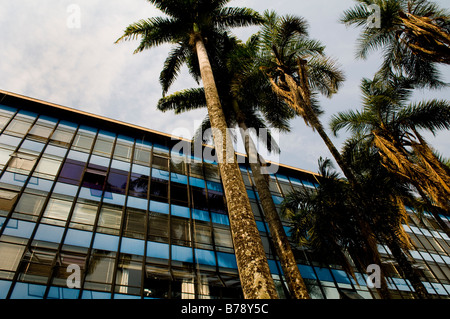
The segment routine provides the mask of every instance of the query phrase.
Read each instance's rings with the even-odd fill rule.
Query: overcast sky
[[[114,44],[115,40],[122,35],[126,26],[140,19],[162,15],[145,0],[0,0],[0,89],[89,112],[171,134],[180,128],[193,133],[206,114],[206,109],[176,116],[171,113],[162,113],[156,110],[156,104],[161,96],[161,88],[157,79],[170,46],[164,46],[132,55],[139,41]],[[321,41],[327,46],[326,54],[338,60],[346,76],[346,81],[340,91],[330,99],[322,99],[322,107],[326,112],[322,118],[324,125],[328,128],[329,117],[336,112],[360,107],[359,83],[363,77],[372,77],[381,62],[378,55],[373,53],[367,61],[355,60],[356,39],[360,30],[346,27],[338,22],[342,12],[355,4],[353,0],[277,0],[234,0],[228,5],[233,6],[249,7],[261,12],[267,9],[275,10],[280,14],[294,14],[306,18],[310,26],[310,36]],[[304,124],[303,120],[297,119],[291,122],[293,129],[291,133],[281,135],[279,140],[282,151],[278,159],[281,163],[316,172],[318,156],[331,157],[319,136]],[[450,132],[444,131],[435,137],[427,135],[429,142],[445,156],[450,158]],[[420,90],[415,94],[415,99],[434,98],[450,98],[448,90],[434,91]],[[196,85],[185,72],[173,86],[173,91],[189,88]],[[234,29],[235,34],[245,40],[255,29]],[[450,82],[450,67],[441,68],[444,81]],[[343,132],[338,138],[332,137],[339,149],[347,135]],[[80,24],[72,19],[77,12],[72,10],[80,9]],[[436,1],[443,7],[449,7],[448,0]]]

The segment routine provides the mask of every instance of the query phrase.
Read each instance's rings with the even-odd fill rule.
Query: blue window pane
[[[114,294],[114,299],[141,299],[141,297],[136,295],[132,295],[122,294],[115,293],[117,294]]]
[[[0,137],[0,143],[8,145],[16,146],[19,145],[19,144],[21,140],[20,138],[11,136],[6,134],[2,134]]]
[[[219,192],[223,192],[223,189],[221,184],[216,182],[208,181],[207,182],[207,187],[209,190],[213,190]]]
[[[139,209],[143,210],[147,210],[148,201],[146,199],[129,196],[127,202],[127,206],[130,207]]]
[[[123,206],[125,203],[125,198],[126,196],[121,194],[111,193],[105,192],[104,199],[104,203],[108,203],[116,205]]]
[[[236,259],[235,255],[226,253],[218,252],[217,253],[218,266],[220,267],[237,269],[237,266]]]
[[[0,299],[5,299],[9,290],[10,286],[11,286],[11,282],[10,281],[6,281],[0,280]]]
[[[300,272],[302,277],[306,279],[317,279],[317,277],[314,272],[312,267],[311,266],[303,265],[298,265]]]
[[[150,242],[147,242],[147,250],[146,255],[147,257],[151,257],[165,259],[169,259],[169,245],[167,244],[152,242],[148,241]]]
[[[260,221],[256,221],[257,227],[259,231],[263,232],[267,232],[269,231],[268,227],[266,230],[264,223]]]
[[[273,199],[275,205],[278,205],[282,203],[283,199],[283,197],[279,197],[279,196],[272,195],[272,199]]]
[[[111,297],[111,293],[94,291],[89,291],[85,290],[82,294],[82,299],[110,299]]]
[[[196,209],[192,209],[192,214],[193,219],[204,221],[205,221],[209,222],[210,220],[209,212],[202,210]]]
[[[27,176],[21,174],[8,172],[9,171],[5,171],[3,175],[0,180],[0,183],[4,183],[18,186],[22,187],[24,184],[27,178]]]
[[[190,212],[188,207],[181,206],[177,205],[171,205],[171,213],[173,216],[177,216],[187,218],[191,217],[190,216]]]
[[[333,279],[329,270],[325,268],[314,267],[315,271],[316,271],[317,275],[319,278],[319,280],[332,282],[333,280]]]
[[[195,255],[196,261],[197,263],[207,265],[214,266],[216,265],[215,254],[214,256],[214,251],[199,249],[195,249]]]
[[[58,243],[60,242],[64,231],[64,228],[60,227],[43,224],[40,224],[37,230],[37,232],[35,236],[35,239],[49,242]]]
[[[77,186],[67,184],[63,183],[57,182],[53,191],[54,193],[66,195],[71,196],[75,196],[78,188]]]
[[[124,171],[125,175],[130,170],[131,164],[129,163],[118,160],[112,160],[111,164],[111,168],[112,168]]]
[[[121,252],[124,253],[135,255],[144,255],[145,246],[145,242],[142,240],[135,239],[123,237],[121,243]]]
[[[40,153],[43,149],[45,145],[45,144],[33,141],[27,140],[25,140],[22,145],[20,149],[23,150],[21,149],[31,150]]]
[[[187,184],[187,176],[185,175],[173,173],[171,173],[171,180],[172,182],[176,182],[182,184]]]
[[[132,173],[134,173],[140,175],[150,176],[150,167],[148,167],[141,165],[137,164],[133,164],[132,167]]]
[[[169,177],[170,173],[166,171],[153,168],[152,171],[152,178],[156,178],[165,180],[169,180]]]
[[[332,269],[331,271],[335,279],[338,283],[342,283],[349,284],[351,283],[347,275],[344,271],[340,270]]]
[[[77,289],[73,289],[60,287],[56,287],[52,286],[51,288],[50,286],[49,292],[47,296],[48,299],[78,299],[79,294],[79,290]]]
[[[189,182],[191,186],[199,187],[200,188],[204,188],[205,186],[205,181],[202,179],[197,178],[193,177],[189,177]]]
[[[72,229],[69,229],[66,236],[64,244],[78,246],[85,247],[89,247],[92,236],[92,233],[90,232]]]
[[[256,197],[253,191],[248,189],[247,188],[247,193],[249,198],[252,199],[256,199]]]
[[[42,299],[44,295],[46,287],[47,286],[40,285],[30,284],[18,282],[15,285],[14,289],[11,296],[11,299]]]
[[[53,181],[48,180],[41,178],[31,178],[28,183],[27,186],[29,188],[35,189],[49,192],[53,184]]]
[[[171,246],[172,250],[172,260],[174,260],[184,262],[188,262],[192,263],[193,261],[193,255],[192,248],[188,247],[186,247],[173,245]]]
[[[15,108],[4,105],[0,105],[0,109],[3,111],[11,112],[15,112],[18,110]]]
[[[274,260],[270,260],[269,258],[268,262],[269,268],[271,273],[274,274],[278,274],[279,272],[278,268],[277,267],[277,262]],[[281,273],[283,273],[281,267],[280,268]]]
[[[99,190],[83,187],[80,190],[79,197],[81,198],[88,199],[94,201],[100,201],[102,194],[102,190]]]
[[[110,158],[102,157],[103,156],[92,155],[90,159],[89,164],[92,164],[101,166],[106,169],[109,165],[110,161]]]
[[[12,219],[8,221],[8,222],[3,233],[3,234],[11,236],[19,237],[24,238],[29,238],[31,235],[35,226],[35,223],[29,222],[13,219]]]
[[[214,223],[222,224],[225,225],[229,225],[229,220],[227,215],[215,213],[211,213],[212,221]]]
[[[93,248],[102,250],[113,251],[117,251],[119,241],[119,237],[117,236],[110,235],[99,233],[98,232],[95,236],[94,242],[93,244]]]
[[[82,152],[73,150],[69,151],[69,152],[67,157],[71,159],[79,161],[84,163],[87,162],[89,155],[89,154]]]
[[[167,214],[169,213],[169,204],[161,202],[154,201],[150,201],[150,210],[154,212],[157,212]]]
[[[47,154],[56,156],[60,157],[64,157],[67,151],[67,149],[51,145],[47,145],[46,149],[45,150],[45,154]]]

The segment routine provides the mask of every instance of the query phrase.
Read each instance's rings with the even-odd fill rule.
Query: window
[[[58,181],[74,185],[78,185],[80,181],[83,174],[85,164],[82,162],[67,158],[62,168],[59,176]]]
[[[99,135],[95,143],[93,153],[99,155],[108,157],[111,156],[113,145],[114,140],[109,138],[106,138],[100,135]]]
[[[196,221],[194,224],[195,243],[197,248],[206,249],[212,249],[212,238],[211,227],[209,224]]]
[[[85,130],[80,130],[75,137],[72,147],[72,149],[80,151],[89,152],[92,146],[95,135],[91,132],[83,131]]]
[[[123,174],[126,172],[114,169],[110,169],[110,170],[107,182],[108,181],[107,191],[113,192],[114,193],[125,194],[127,186],[128,180],[128,175]]]
[[[33,216],[32,220],[36,220],[38,215],[39,215],[44,203],[45,199],[45,197],[33,194],[25,193],[23,193],[20,198],[14,212]]]
[[[6,146],[2,147],[0,147],[0,169],[1,169],[7,164],[11,157],[11,153],[12,155],[14,153],[14,149]]]
[[[20,266],[20,271],[19,280],[38,283],[46,283],[51,273],[52,269],[52,264],[56,254],[56,250],[36,247],[31,247],[30,250],[26,251]]]
[[[208,208],[206,198],[206,193],[205,189],[197,187],[191,187],[191,192],[192,200],[194,208],[202,210],[208,210]]]
[[[17,270],[18,266],[23,254],[25,246],[12,244],[8,243],[0,242],[0,256],[3,256],[0,259],[0,271],[1,269],[0,276],[7,279],[11,279],[7,274],[3,274],[3,271],[11,271],[13,272]]]
[[[151,199],[155,199],[159,201],[167,202],[168,200],[168,181],[163,179],[155,178],[152,177],[151,181],[150,192],[150,197]]]
[[[151,145],[146,144],[141,141],[136,141],[136,143],[134,153],[134,163],[140,164],[145,166],[149,166],[150,162],[151,154]]]
[[[172,243],[176,245],[190,246],[191,242],[191,234],[190,223],[189,219],[174,217],[173,215],[171,218],[171,235]]]
[[[170,187],[170,191],[171,203],[175,204],[186,205],[187,205],[188,202],[187,185],[171,182]]]
[[[46,141],[49,137],[54,129],[54,125],[50,125],[46,123],[43,123],[38,120],[36,123],[29,132],[28,135],[31,139],[39,140],[42,141]]]
[[[166,158],[158,156],[153,156],[152,167],[165,170],[168,170],[168,165],[169,161],[168,158]]]
[[[106,173],[106,168],[104,168],[100,166],[92,164],[89,164],[89,165],[84,174],[82,186],[98,190],[103,190],[104,184],[105,186],[106,177],[107,171]]]
[[[44,157],[42,157],[39,162],[37,166],[33,175],[33,176],[38,177],[44,178],[52,180],[54,179],[61,165],[61,161],[56,160]]]
[[[32,125],[33,122],[29,120],[25,120],[25,119],[21,120],[16,118],[17,119],[12,120],[5,130],[5,132],[9,134],[14,136],[21,137],[25,136]]]
[[[85,201],[80,199],[75,206],[74,209],[70,225],[70,227],[87,230],[92,230],[95,221],[97,210],[97,206],[95,205],[89,204]]]
[[[148,232],[148,240],[157,242],[168,243],[168,239],[169,235],[168,230],[169,230],[168,215],[156,213],[151,211],[149,215]]]
[[[122,215],[122,208],[119,206],[103,204],[100,213],[98,223],[97,231],[100,232],[116,235],[118,235],[120,230]]]
[[[106,291],[110,291],[114,272],[114,266],[115,260],[114,258],[110,258],[100,253],[94,253],[89,260],[89,264],[95,266],[88,267],[86,277],[86,281],[84,287],[86,289],[93,289]]]
[[[214,227],[214,240],[218,251],[232,252],[232,248],[233,246],[231,234],[229,229]]]
[[[72,204],[73,203],[53,197],[50,198],[45,210],[44,213],[42,222],[64,226],[68,218]]]
[[[119,160],[124,161],[129,163],[131,161],[131,157],[133,149],[133,140],[127,140],[120,138],[118,138],[115,146],[113,158]]]
[[[25,174],[28,174],[31,170],[36,162],[37,158],[36,156],[30,154],[20,153],[13,153],[15,154],[11,155],[12,158],[8,166],[8,170],[14,172]]]
[[[135,259],[132,255],[125,254],[121,254],[119,260],[116,276],[116,292],[119,293],[129,294],[140,295],[141,280],[142,270],[143,272],[141,257],[139,260]]]
[[[132,173],[130,178],[129,195],[141,198],[147,198],[148,185],[149,181],[149,176],[138,174]]]
[[[11,191],[2,189],[0,189],[0,216],[7,216],[13,205],[16,202],[17,198],[18,192]]]
[[[53,133],[51,137],[50,142],[51,144],[58,145],[64,147],[68,147],[71,141],[74,134],[74,131],[66,128],[60,124],[57,128]]]
[[[141,210],[128,208],[126,212],[124,228],[124,236],[141,239],[145,238],[146,213],[146,212]]]

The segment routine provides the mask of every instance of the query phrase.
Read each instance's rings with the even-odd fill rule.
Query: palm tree
[[[425,287],[421,281],[420,276],[414,268],[405,252],[409,253],[409,251],[412,247],[410,239],[402,226],[408,221],[405,206],[416,207],[418,203],[411,193],[410,188],[382,165],[380,163],[380,155],[377,149],[368,143],[362,143],[360,137],[355,136],[346,142],[344,149],[343,156],[352,168],[356,175],[363,191],[360,199],[364,200],[359,205],[364,206],[365,216],[373,229],[377,235],[377,239],[379,243],[384,244],[388,247],[399,266],[399,271],[404,277],[410,281],[419,298],[425,299],[430,297]]]
[[[344,270],[356,280],[355,268],[361,273],[365,273],[368,265],[376,263],[382,267],[381,259],[367,243],[366,235],[361,230],[359,216],[355,216],[355,211],[366,209],[361,193],[355,193],[350,185],[341,179],[338,173],[331,171],[331,161],[319,159],[319,186],[315,189],[303,188],[288,194],[282,204],[282,212],[291,222],[291,234],[298,246],[309,248],[314,255],[315,260],[328,264],[336,264],[342,266]],[[377,290],[383,299],[391,298],[383,270],[381,276],[381,286]],[[354,268],[351,263],[349,257],[353,260]]]
[[[292,16],[278,17],[275,13],[265,12],[265,21],[262,32],[264,57],[262,57],[263,63],[262,69],[267,75],[275,93],[285,100],[288,105],[298,114],[303,117],[305,123],[317,131],[344,174],[354,191],[360,192],[358,182],[350,167],[345,162],[326,132],[319,118],[320,110],[314,103],[315,95],[320,94],[330,97],[337,91],[344,78],[342,72],[337,67],[336,62],[324,56],[324,46],[318,42],[307,37],[307,23],[301,18]],[[359,224],[359,228],[365,239],[364,243],[370,252],[373,263],[380,264],[380,258],[373,232],[363,218],[363,211],[354,206],[354,215]],[[386,299],[389,295],[387,287],[383,281],[383,286],[380,292]]]
[[[260,110],[271,125],[282,130],[288,130],[287,119],[292,118],[293,114],[287,106],[270,91],[270,84],[265,77],[255,66],[258,36],[250,38],[245,45],[230,36],[230,42],[223,45],[223,52],[218,52],[222,57],[214,57],[214,66],[222,72],[218,72],[219,93],[229,127],[239,126],[249,162],[264,214],[268,223],[276,254],[279,258],[291,296],[297,299],[303,299],[308,298],[307,290],[299,270],[287,236],[273,201],[267,180],[264,176],[260,161],[264,161],[258,153],[247,128],[257,128],[254,133],[259,133],[259,128],[268,129],[259,114]],[[163,111],[172,110],[178,113],[206,106],[203,89],[198,88],[181,91],[161,99],[158,104],[158,108]],[[208,115],[193,139],[202,140],[203,132],[211,126]],[[263,141],[268,143],[266,147],[271,150],[279,151],[270,138]]]
[[[341,22],[347,25],[354,25],[363,28],[358,42],[357,57],[365,59],[372,50],[381,49],[384,59],[381,69],[382,73],[389,74],[392,70],[413,80],[417,84],[423,86],[438,87],[444,85],[439,79],[439,73],[437,68],[438,64],[450,64],[450,14],[430,1],[416,0],[355,0],[359,3],[352,8],[344,12]],[[371,17],[373,4],[378,6],[381,20],[378,28],[374,27]]]
[[[354,111],[340,112],[332,118],[331,127],[335,134],[340,130],[345,128],[360,136],[360,141],[371,143],[379,152],[382,164],[390,171],[394,173],[404,181],[413,185],[422,196],[444,211],[449,212],[450,184],[450,176],[448,167],[444,165],[419,133],[418,129],[424,129],[435,133],[438,129],[450,129],[450,104],[444,100],[433,100],[407,104],[412,92],[409,82],[402,78],[394,77],[389,80],[377,76],[372,80],[364,79],[361,86],[363,94],[363,111]],[[444,231],[448,232],[448,228],[438,215],[435,209],[431,208],[431,212]]]
[[[324,46],[319,42],[308,38],[306,21],[302,18],[291,16],[279,17],[273,12],[266,12],[262,33],[264,55],[262,68],[267,75],[275,93],[285,100],[288,105],[298,114],[303,117],[305,123],[319,134],[349,181],[355,183],[353,174],[343,161],[340,154],[327,134],[318,116],[320,113],[318,109],[314,109],[312,102],[316,94],[320,93],[328,97],[332,96],[337,90],[344,79],[343,73],[337,68],[336,62],[324,56]]]
[[[253,10],[246,8],[225,7],[229,0],[218,1],[214,0],[193,1],[183,0],[174,1],[160,0],[148,0],[167,16],[147,19],[129,25],[122,36],[116,41],[129,40],[140,38],[141,42],[135,53],[166,43],[174,44],[174,49],[170,52],[168,60],[175,69],[179,68],[186,60],[189,55],[196,54],[198,62],[197,66],[203,83],[209,116],[213,129],[213,138],[227,202],[231,229],[236,256],[244,297],[249,299],[262,298],[277,298],[277,294],[254,218],[241,174],[235,156],[231,139],[227,133],[227,125],[222,108],[205,42],[213,46],[214,41],[225,29],[257,24],[261,21],[259,15]]]

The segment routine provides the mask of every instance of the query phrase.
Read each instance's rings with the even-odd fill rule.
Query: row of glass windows
[[[87,248],[92,241],[93,249],[117,253],[120,242],[120,254],[135,254],[148,258],[171,257],[173,262],[192,262],[196,260],[207,266],[223,266],[234,267],[232,248],[222,190],[216,166],[210,163],[186,163],[166,148],[106,132],[57,120],[20,111],[12,119],[13,111],[0,111],[0,124],[5,130],[0,136],[0,165],[4,169],[0,184],[6,188],[0,191],[0,216],[7,216],[17,197],[18,192],[27,182],[25,190],[11,215],[5,230],[5,236],[20,229],[36,229],[35,239],[56,243],[63,238],[59,234],[67,227],[64,244]],[[285,195],[294,189],[305,186],[314,188],[315,182],[279,174],[271,175],[269,184],[275,203],[279,204]],[[251,173],[243,164],[241,169],[267,254],[273,258],[267,233],[267,228],[259,211],[258,194],[254,191]],[[323,297],[336,294],[336,287],[328,283],[318,285],[312,281],[311,285],[319,288]],[[432,285],[449,282],[446,275]],[[274,276],[280,270],[271,261]],[[44,193],[53,190],[51,197]],[[34,223],[40,217],[39,227]],[[215,258],[213,250],[214,246],[217,253]]]

